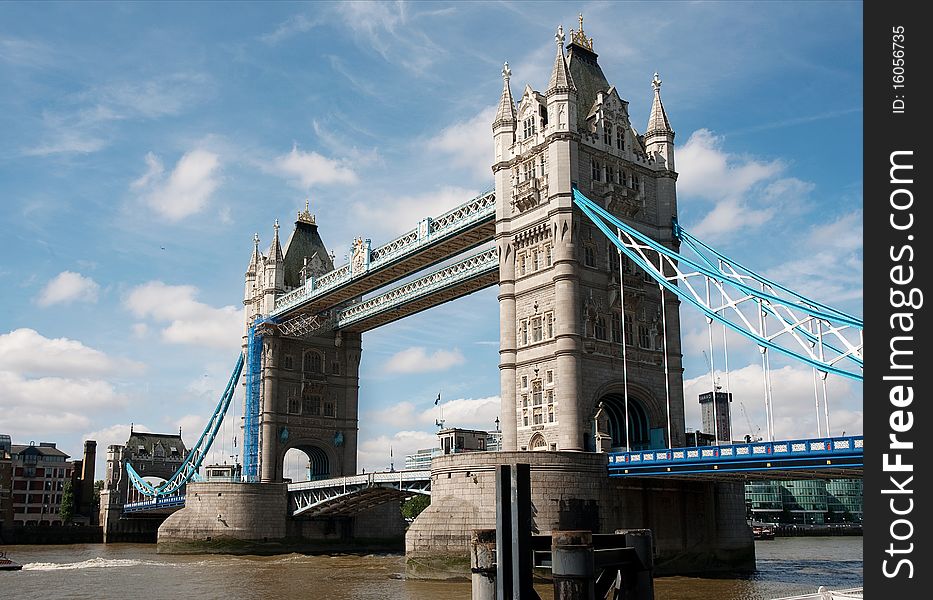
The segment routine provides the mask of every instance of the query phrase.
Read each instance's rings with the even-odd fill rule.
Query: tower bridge
[[[405,537],[408,556],[419,565],[465,565],[470,530],[494,525],[494,468],[500,463],[529,462],[538,529],[579,528],[600,532],[629,527],[652,529],[667,573],[702,568],[744,569],[754,565],[754,547],[745,520],[741,476],[822,476],[861,472],[861,438],[832,437],[825,388],[829,375],[862,380],[862,321],[763,277],[693,237],[678,224],[674,132],[662,101],[659,75],[651,80],[648,127],[640,134],[629,119],[629,103],[601,71],[593,40],[580,27],[567,38],[559,27],[550,78],[543,92],[526,85],[516,102],[507,62],[492,131],[494,189],[419,223],[399,238],[373,249],[371,239],[356,238],[347,264],[335,267],[307,204],[283,247],[277,220],[269,250],[262,252],[256,235],[245,277],[243,354],[237,364],[246,370],[243,440],[243,483],[191,482],[193,464],[203,458],[225,409],[219,410],[170,486],[138,486],[147,497],[178,496],[180,482],[187,484],[186,503],[159,528],[160,545],[190,549],[209,540],[319,540]],[[498,285],[502,451],[435,457],[430,472],[357,475],[359,369],[363,332],[492,285]],[[687,449],[685,431],[680,313],[682,306],[756,344],[766,373],[771,354],[781,354],[812,367],[824,384],[825,424],[808,441],[774,439],[772,399],[767,391],[768,440],[735,445],[716,428],[712,447]],[[430,492],[433,502],[406,531],[393,502],[409,494]],[[312,482],[285,484],[283,476],[284,455],[294,448],[307,454]],[[239,371],[224,394],[227,404]]]

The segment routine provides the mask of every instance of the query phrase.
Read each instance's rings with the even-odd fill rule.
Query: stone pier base
[[[188,483],[185,507],[169,516],[158,530],[158,553],[198,553],[275,554],[291,552],[320,552],[399,551],[403,548],[404,522],[400,514],[398,501],[381,505],[355,516],[312,519],[294,519],[289,516],[286,484]]]
[[[597,453],[560,452],[491,452],[458,454],[439,457],[432,460],[432,503],[411,525],[406,535],[406,564],[409,577],[434,578],[470,577],[469,542],[472,529],[495,528],[495,467],[499,464],[530,463],[534,533],[548,533],[553,529],[585,529],[600,533],[611,533],[618,529],[652,529],[656,550],[655,575],[665,575],[720,571],[740,572],[753,570],[755,566],[754,541],[745,520],[743,484],[652,478],[624,479],[607,477],[607,454]]]

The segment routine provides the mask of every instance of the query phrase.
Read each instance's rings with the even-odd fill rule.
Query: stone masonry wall
[[[568,452],[502,452],[457,454],[435,458],[432,462],[432,503],[411,525],[406,536],[406,560],[409,577],[452,578],[469,576],[469,537],[473,528],[495,528],[495,467],[499,464],[529,463],[531,473],[533,533],[547,533],[554,529],[588,529],[598,533],[610,533],[623,528],[650,528],[655,536],[658,574],[679,574],[714,570],[746,570],[754,568],[754,545],[750,531],[745,523],[740,485],[665,479],[610,479],[607,475],[607,454]]]

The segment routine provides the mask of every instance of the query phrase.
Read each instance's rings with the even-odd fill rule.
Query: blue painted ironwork
[[[139,492],[148,497],[166,497],[176,495],[183,486],[187,484],[198,471],[216,436],[233,396],[244,365],[244,357],[241,352],[238,358],[232,374],[222,395],[212,415],[208,421],[197,442],[189,451],[182,463],[171,477],[157,486],[153,486],[137,473],[130,462],[126,462],[126,470],[133,485]]]
[[[185,494],[178,494],[169,496],[157,496],[147,500],[124,504],[123,511],[125,513],[139,512],[170,508],[180,508],[185,506]]]
[[[495,218],[495,199],[494,190],[488,190],[469,201],[436,217],[422,220],[417,228],[378,248],[369,251],[369,264],[358,272],[353,272],[351,264],[347,263],[319,277],[308,279],[305,284],[277,298],[271,316],[281,316],[298,305],[319,297],[366,273],[382,268],[400,260],[424,247],[456,236],[480,222],[489,221]]]
[[[812,300],[758,275],[696,240],[675,223],[674,232],[701,256],[699,261],[668,248],[619,219],[588,198],[574,186],[574,202],[622,253],[666,289],[701,311],[709,319],[717,321],[756,343],[763,349],[772,349],[813,366],[824,373],[831,373],[862,381],[862,320]],[[758,314],[772,316],[778,325],[773,332],[765,332]],[[707,285],[721,291],[722,304],[713,304],[705,290]],[[712,253],[715,260],[703,254],[704,249]]]
[[[245,481],[250,482],[259,481],[259,420],[260,406],[261,362],[263,342],[261,334],[257,331],[257,327],[263,322],[258,318],[249,328],[247,347],[246,397],[244,404],[243,457],[243,473]]]
[[[862,466],[863,448],[863,436],[845,436],[768,442],[764,441],[716,446],[690,447],[609,453],[609,475],[615,477],[705,473],[712,471],[723,472],[818,469],[850,468]]]

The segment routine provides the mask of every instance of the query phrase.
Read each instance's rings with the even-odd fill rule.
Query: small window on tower
[[[639,325],[639,337],[638,341],[639,347],[650,350],[652,347],[651,343],[651,339],[648,327],[645,325]]]
[[[607,338],[606,321],[604,317],[601,316],[596,319],[595,326],[595,337],[600,340],[606,340]]]
[[[624,150],[624,134],[623,130],[620,126],[616,131],[616,145],[619,150]]]
[[[532,318],[531,325],[532,323],[532,343],[540,342],[542,339],[542,321],[540,317]]]
[[[612,124],[608,122],[605,122],[604,126],[603,141],[607,146],[611,146],[612,140]]]
[[[523,139],[527,139],[533,137],[536,132],[535,121],[535,117],[529,117],[523,121]]]
[[[584,260],[585,266],[590,267],[596,267],[596,258],[595,260],[596,252],[594,244],[584,244]]]
[[[596,182],[601,181],[601,167],[598,161],[592,158],[591,163],[591,168],[592,172],[591,173],[593,181]]]

